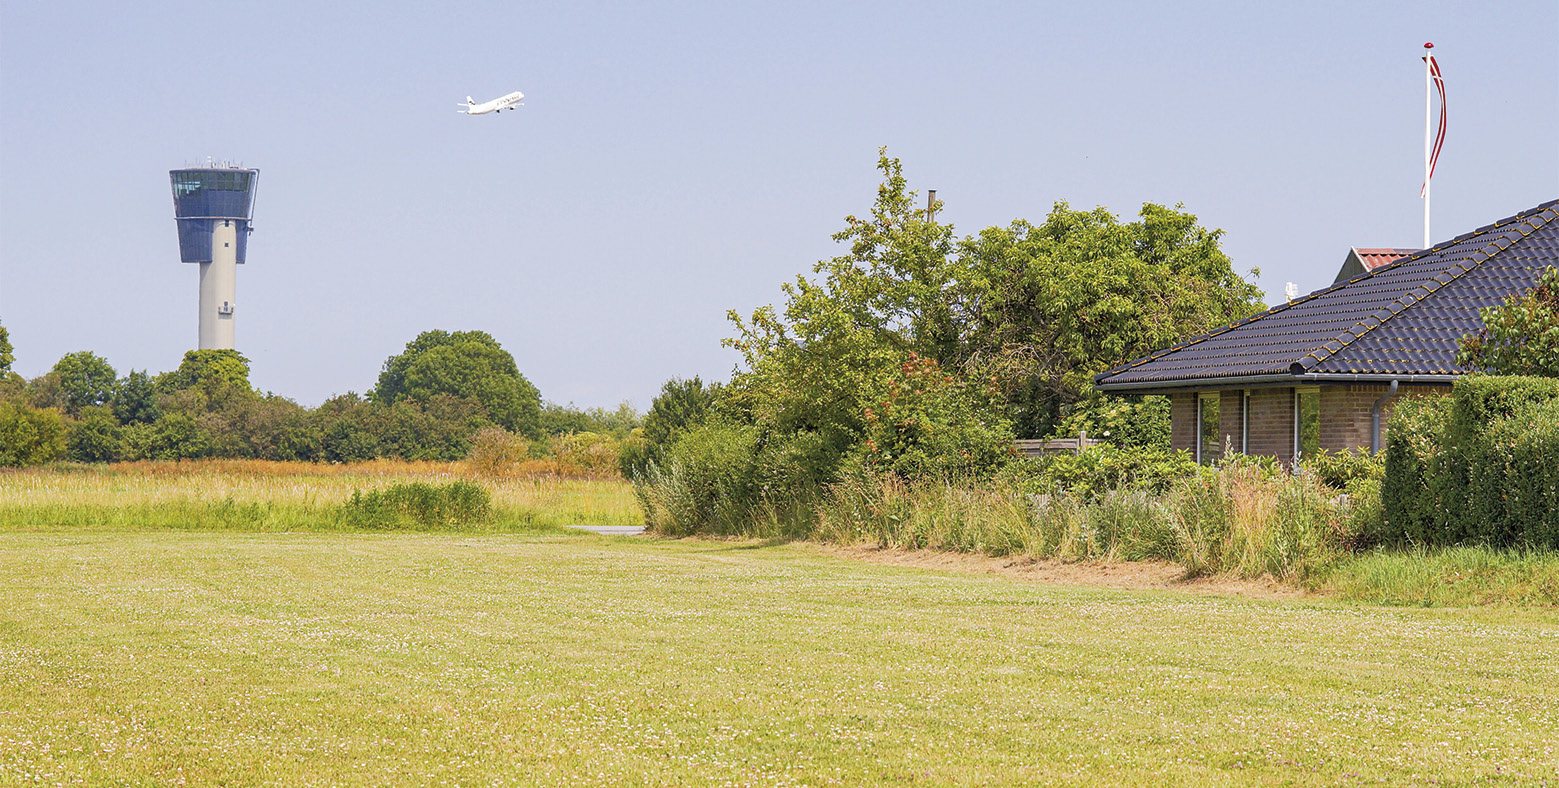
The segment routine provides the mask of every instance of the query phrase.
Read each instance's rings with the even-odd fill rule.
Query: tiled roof
[[[1420,251],[1416,249],[1374,248],[1359,248],[1355,247],[1351,251],[1357,258],[1366,272],[1375,270],[1401,258]]]
[[[1559,200],[1554,200],[1298,299],[1097,375],[1094,382],[1103,390],[1136,390],[1222,383],[1235,384],[1237,379],[1321,379],[1334,375],[1380,379],[1458,375],[1469,371],[1454,364],[1459,337],[1482,327],[1479,311],[1533,286],[1544,267],[1559,266]]]

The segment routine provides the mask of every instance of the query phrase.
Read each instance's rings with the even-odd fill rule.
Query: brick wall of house
[[[1325,451],[1333,452],[1362,449],[1368,451],[1371,445],[1372,407],[1374,402],[1389,389],[1384,385],[1327,385],[1320,387],[1320,446]]]
[[[1334,452],[1347,449],[1368,451],[1371,445],[1371,411],[1374,401],[1388,390],[1385,385],[1321,385],[1320,390],[1320,441],[1322,449]],[[1251,390],[1249,404],[1251,415],[1248,453],[1275,457],[1284,464],[1292,461],[1294,437],[1294,388],[1257,388]],[[1236,450],[1241,448],[1243,389],[1220,391],[1220,438],[1217,447],[1204,447],[1204,460],[1221,456],[1225,442]],[[1172,448],[1196,452],[1196,419],[1198,402],[1195,392],[1171,396]],[[1398,395],[1383,407],[1381,447],[1385,445],[1386,424],[1389,420],[1392,404],[1405,397],[1447,395],[1451,386],[1400,386]]]
[[[1196,446],[1196,393],[1176,393],[1171,396],[1171,447],[1177,450],[1184,449],[1194,453]]]
[[[1339,385],[1321,387],[1321,413],[1320,436],[1322,449],[1333,452],[1347,449],[1368,451],[1371,446],[1372,412],[1373,402],[1389,390],[1388,385]],[[1387,429],[1393,404],[1404,397],[1441,396],[1449,394],[1451,387],[1447,385],[1431,386],[1399,386],[1398,395],[1387,402],[1382,409],[1380,446],[1384,451]]]
[[[1257,388],[1252,390],[1250,400],[1251,417],[1249,454],[1271,456],[1284,463],[1291,462],[1293,454],[1294,432],[1293,418],[1294,412],[1294,388]]]

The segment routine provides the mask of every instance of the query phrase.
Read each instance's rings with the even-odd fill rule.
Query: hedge
[[[1559,547],[1559,379],[1479,376],[1458,380],[1449,398],[1402,400],[1395,409],[1388,435],[1385,479],[1382,486],[1383,521],[1378,540],[1434,545],[1470,543]]]

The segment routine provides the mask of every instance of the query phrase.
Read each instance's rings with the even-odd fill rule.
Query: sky
[[[1445,240],[1559,196],[1559,2],[846,3],[400,2],[132,3],[0,0],[0,317],[16,350],[15,371],[34,378],[70,351],[93,350],[118,369],[171,370],[196,342],[198,266],[180,264],[167,170],[217,158],[261,170],[248,262],[238,269],[236,335],[256,386],[312,406],[335,394],[370,390],[384,361],[423,330],[484,330],[498,339],[548,401],[584,407],[647,406],[669,377],[727,380],[737,362],[726,314],[780,301],[780,284],[844,251],[831,240],[848,215],[870,212],[879,147],[901,160],[913,190],[935,189],[960,237],[1020,218],[1039,222],[1058,201],[1133,218],[1144,202],[1183,206],[1206,226],[1224,230],[1224,251],[1277,302],[1287,281],[1307,292],[1329,285],[1350,247],[1421,245],[1425,41],[1432,41],[1447,84],[1449,128],[1433,186],[1432,238]],[[517,111],[471,117],[456,112],[464,98],[489,99],[519,89],[528,97]]]

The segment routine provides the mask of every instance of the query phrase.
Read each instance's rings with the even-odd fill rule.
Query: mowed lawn
[[[1422,610],[1055,587],[990,576],[947,574],[830,558],[807,546],[581,537],[143,532],[0,533],[0,785],[1213,785],[1559,785],[1559,617],[1550,611]]]

